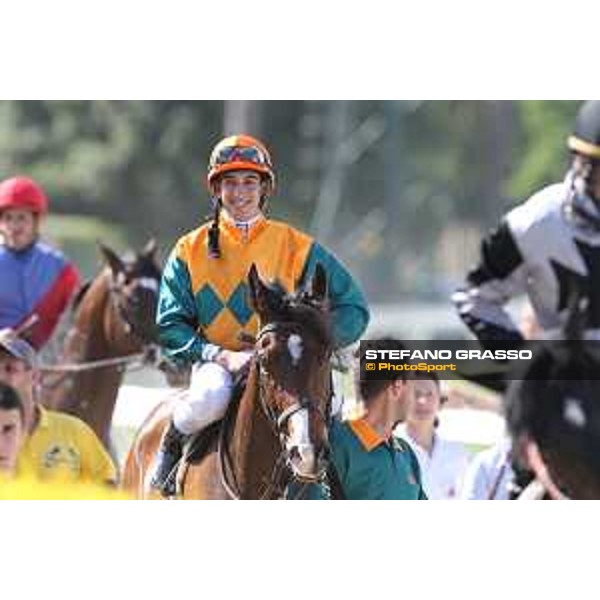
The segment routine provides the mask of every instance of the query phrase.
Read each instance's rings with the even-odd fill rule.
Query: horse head
[[[310,282],[295,294],[289,296],[262,281],[254,264],[249,273],[250,301],[260,320],[260,326],[255,345],[255,357],[261,406],[277,434],[288,465],[295,479],[314,482],[322,477],[326,468],[327,434],[332,389],[330,360],[333,349],[333,341],[328,318],[327,285],[324,269],[319,264]]]
[[[142,250],[135,253],[132,257],[123,259],[104,243],[98,242],[103,257],[108,267],[110,280],[109,284],[110,294],[114,314],[122,330],[127,337],[132,336],[143,344],[155,343],[157,339],[157,332],[155,324],[155,318],[161,273],[156,257],[157,246],[155,240],[151,239]]]

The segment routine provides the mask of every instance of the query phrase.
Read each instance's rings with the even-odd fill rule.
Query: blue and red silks
[[[36,349],[41,348],[51,336],[62,314],[79,286],[80,278],[76,268],[68,262],[61,252],[42,242],[37,242],[25,250],[17,252],[0,245],[0,328],[8,327],[17,328],[33,317],[35,321],[27,331],[26,337]]]

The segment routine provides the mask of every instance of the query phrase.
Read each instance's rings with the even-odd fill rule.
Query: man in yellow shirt
[[[12,330],[0,330],[0,381],[7,384],[15,389],[23,402],[25,431],[29,434],[20,451],[17,469],[19,475],[31,476],[41,480],[52,480],[56,478],[69,481],[102,484],[114,484],[117,480],[117,472],[114,464],[108,453],[92,430],[84,422],[73,416],[45,409],[37,401],[39,378],[37,355],[29,344],[16,336]]]

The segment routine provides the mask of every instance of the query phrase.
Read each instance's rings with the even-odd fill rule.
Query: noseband
[[[109,286],[110,297],[123,324],[127,334],[136,336],[144,345],[150,344],[154,342],[150,335],[131,317],[127,304],[131,301],[130,296],[125,292],[122,281],[115,281],[112,277]],[[132,294],[134,297],[138,289],[148,290],[158,296],[159,285],[159,281],[152,277],[140,277],[134,279],[137,285]]]

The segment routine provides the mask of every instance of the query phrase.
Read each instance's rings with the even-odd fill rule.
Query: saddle
[[[186,464],[198,464],[208,453],[213,446],[217,441],[222,427],[226,427],[235,417],[242,396],[245,390],[248,379],[249,370],[245,369],[236,376],[233,383],[233,391],[231,401],[223,418],[209,425],[191,436],[185,446],[184,446],[180,469],[185,467]]]

